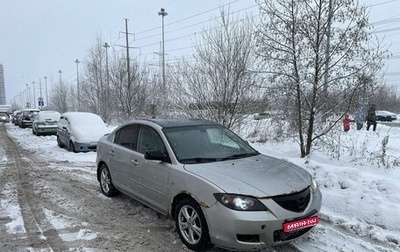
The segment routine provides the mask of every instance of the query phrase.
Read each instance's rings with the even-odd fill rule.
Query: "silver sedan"
[[[213,245],[226,249],[239,250],[255,250],[265,247],[291,241],[304,235],[320,222],[318,216],[321,206],[322,196],[312,176],[305,170],[289,162],[261,154],[230,130],[211,121],[192,119],[150,119],[132,121],[118,127],[114,131],[100,139],[97,146],[97,177],[103,194],[110,197],[122,192],[163,214],[174,219],[177,231],[183,243],[191,250],[205,250]]]

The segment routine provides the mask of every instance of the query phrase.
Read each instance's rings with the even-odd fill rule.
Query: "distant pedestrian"
[[[353,120],[352,121],[347,113],[344,117],[343,122],[344,131],[347,132],[350,130],[350,123],[354,121]]]
[[[376,131],[377,124],[376,119],[376,106],[377,105],[373,104],[369,107],[367,114],[367,132],[372,124],[373,127],[373,131]]]

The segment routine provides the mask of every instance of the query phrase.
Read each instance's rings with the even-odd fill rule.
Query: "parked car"
[[[18,123],[19,127],[24,128],[28,127],[32,127],[32,124],[35,117],[39,112],[41,110],[37,109],[23,109],[21,112],[20,116],[18,118]]]
[[[20,114],[21,116],[22,111],[16,110],[18,111],[14,111],[13,114],[12,123],[14,123],[14,125],[18,125],[18,121]]]
[[[261,120],[272,116],[267,112],[260,112],[262,113],[258,113],[253,116],[253,119],[256,120]]]
[[[316,183],[307,171],[289,162],[259,153],[243,140],[227,128],[211,121],[191,119],[149,119],[147,120],[134,120],[120,126],[99,140],[96,153],[97,177],[103,194],[110,197],[122,192],[163,214],[174,219],[177,231],[181,240],[189,249],[201,251],[213,245],[224,248],[239,250],[253,250],[272,245],[291,241],[302,236],[308,232],[318,223],[322,197]]]
[[[10,117],[8,113],[4,112],[0,112],[0,122],[6,123],[10,122]]]
[[[67,112],[62,114],[58,123],[57,130],[57,142],[59,147],[66,147],[70,151],[77,152],[81,152],[96,151],[97,142],[103,135],[108,133],[111,131],[109,129],[101,118],[101,117],[93,113],[85,112]]]
[[[387,111],[381,110],[377,110],[376,113],[376,120],[379,121],[383,121],[390,122],[394,120],[397,120],[397,114]]]
[[[35,135],[56,135],[57,133],[57,128],[58,122],[60,119],[61,115],[59,112],[55,111],[40,111],[36,116],[33,122],[32,127],[32,133]]]

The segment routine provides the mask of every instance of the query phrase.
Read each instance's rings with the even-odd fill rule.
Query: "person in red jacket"
[[[344,131],[346,132],[350,130],[350,124],[353,120],[352,121],[347,113],[344,117],[343,122]]]

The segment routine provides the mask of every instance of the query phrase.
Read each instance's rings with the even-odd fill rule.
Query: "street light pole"
[[[35,108],[36,107],[35,102],[36,98],[35,93],[36,89],[35,91],[35,81],[32,82],[33,90],[33,102],[32,100],[33,108]],[[31,96],[29,99],[31,103]]]
[[[157,13],[162,16],[162,73],[163,91],[163,102],[164,108],[165,110],[167,96],[166,93],[166,89],[165,70],[165,56],[164,37],[164,18],[167,14],[167,13],[164,8],[160,8],[162,9]]]
[[[108,48],[111,46],[107,44],[109,43],[105,43],[104,46],[106,49],[106,66],[107,82],[108,87],[109,85],[109,75],[108,60]]]
[[[62,83],[62,71],[60,70],[58,71],[59,75],[59,80],[61,86]]]
[[[29,96],[29,86],[30,85],[26,84],[26,108],[30,108],[30,104],[29,99],[30,101]]]
[[[108,48],[111,46],[107,44],[109,43],[105,43],[104,46],[106,50],[106,67],[107,83],[106,100],[108,103],[109,95],[110,86],[109,79],[109,74],[108,57]]]
[[[77,82],[77,91],[78,107],[78,111],[80,111],[80,91],[79,76],[79,69],[78,64],[81,62],[77,59],[75,60],[76,66]]]
[[[45,79],[45,83],[46,97],[46,107],[49,108],[48,92],[47,87],[47,76],[45,76],[44,79]]]

